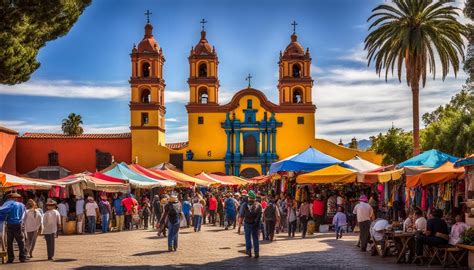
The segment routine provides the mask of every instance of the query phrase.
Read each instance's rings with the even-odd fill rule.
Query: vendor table
[[[398,238],[402,244],[402,249],[400,250],[399,251],[396,262],[398,263],[402,263],[401,262],[404,257],[406,252],[407,252],[408,246],[409,241],[414,238],[415,234],[414,232],[404,232],[402,233],[393,233],[393,237],[396,238]]]

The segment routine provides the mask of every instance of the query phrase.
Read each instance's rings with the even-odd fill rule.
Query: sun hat
[[[21,198],[23,197],[19,194],[15,192],[11,192],[13,193],[8,194],[8,198]]]
[[[359,201],[366,202],[368,201],[367,196],[365,195],[361,195],[359,199]]]
[[[248,193],[249,200],[250,199],[256,200],[254,199],[256,199],[256,195],[254,191],[252,190],[251,189]]]
[[[54,200],[50,198],[48,198],[46,204],[46,206],[56,206],[57,204],[58,203]]]

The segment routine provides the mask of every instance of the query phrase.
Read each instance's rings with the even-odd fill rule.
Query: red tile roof
[[[14,135],[18,135],[18,132],[14,130],[9,129],[5,127],[0,126],[0,132],[5,133],[11,134]]]
[[[178,142],[176,143],[167,143],[166,146],[171,149],[176,150],[177,150],[187,147],[189,144],[189,142]]]
[[[57,133],[25,133],[19,138],[23,138],[54,139],[72,139],[70,138],[79,139],[124,139],[131,138],[131,133],[122,133],[100,134],[90,134],[72,135],[68,135]]]

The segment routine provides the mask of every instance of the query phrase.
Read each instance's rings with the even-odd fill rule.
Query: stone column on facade
[[[269,133],[267,129],[267,150],[266,148],[268,155],[271,151],[271,146],[270,142],[271,144],[270,131]]]
[[[276,152],[276,128],[272,128],[272,154],[275,154]]]

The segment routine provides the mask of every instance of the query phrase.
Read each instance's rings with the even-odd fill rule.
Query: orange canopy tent
[[[200,179],[196,177],[190,176],[181,172],[176,171],[169,169],[165,168],[160,170],[150,169],[149,170],[163,177],[166,177],[167,179],[171,179],[177,182],[185,183],[202,186],[209,186],[209,182],[205,181],[203,181]]]
[[[244,185],[249,184],[249,182],[242,178],[236,176],[220,175],[212,173],[207,174],[212,178],[220,181],[224,183],[227,183],[233,185]]]
[[[190,187],[194,186],[194,183],[190,182],[182,181],[180,181],[163,173],[159,173],[163,171],[159,170],[148,169],[137,164],[131,164],[127,166],[132,170],[138,173],[157,180],[168,180],[176,182],[177,186],[182,187]]]
[[[251,178],[246,181],[248,181],[252,184],[263,184],[269,182],[272,178],[272,176],[270,175],[261,175],[259,176],[258,176]]]
[[[209,185],[213,186],[222,185],[233,185],[226,182],[223,182],[219,180],[212,177],[204,172],[202,172],[194,176],[203,181],[205,181],[209,183]]]
[[[448,161],[439,167],[435,169],[415,175],[407,176],[407,187],[409,182],[411,187],[418,185],[426,186],[427,185],[443,183],[450,180],[461,179],[464,177],[464,168],[454,168],[454,164]]]
[[[60,184],[53,184],[41,181],[39,181],[36,179],[32,179],[28,178],[20,177],[14,175],[3,173],[0,172],[0,188],[14,188],[28,190],[47,190],[54,186],[63,186]]]

